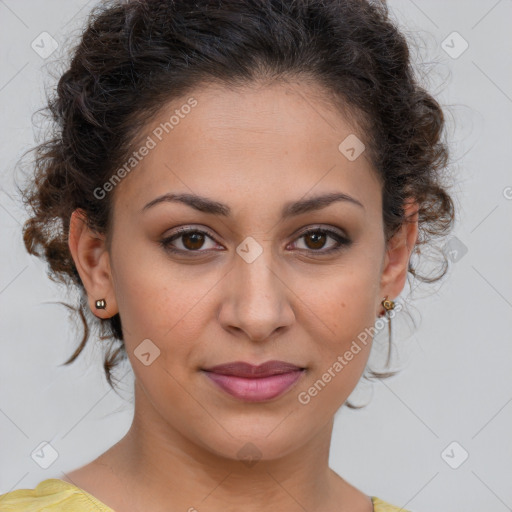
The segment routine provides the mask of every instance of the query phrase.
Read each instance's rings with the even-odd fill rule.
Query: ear
[[[94,314],[103,319],[110,318],[118,312],[111,273],[109,255],[105,243],[105,237],[93,231],[87,226],[85,213],[80,209],[75,209],[71,215],[68,241],[68,245],[76,267],[88,296],[89,307]],[[106,299],[106,309],[96,309],[95,302],[99,299]]]
[[[409,219],[408,222],[404,222],[400,228],[389,241],[386,250],[381,277],[379,304],[382,299],[387,296],[392,300],[400,294],[404,287],[407,276],[410,258],[416,244],[418,233],[418,213],[419,205],[414,199],[408,198],[404,204],[405,216]]]

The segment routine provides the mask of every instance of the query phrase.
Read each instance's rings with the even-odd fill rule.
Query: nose
[[[271,249],[266,249],[258,258],[250,263],[241,258],[236,258],[233,268],[229,275],[225,292],[219,313],[218,319],[223,328],[240,336],[244,335],[253,342],[262,342],[272,337],[275,333],[283,331],[290,327],[295,319],[295,314],[289,299],[294,296],[291,283],[287,281],[286,272],[281,270],[271,259]]]

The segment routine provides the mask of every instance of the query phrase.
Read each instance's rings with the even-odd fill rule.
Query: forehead
[[[338,146],[346,140],[363,140],[357,129],[323,94],[321,90],[309,84],[274,83],[233,88],[212,85],[200,88],[189,95],[164,106],[143,132],[140,144],[152,147],[129,174],[115,189],[115,201],[139,210],[144,204],[158,195],[172,191],[194,193],[220,198],[230,197],[241,206],[247,197],[257,199],[260,204],[277,197],[284,201],[287,194],[296,199],[308,193],[335,189],[356,196],[362,201],[379,201],[380,188],[365,150],[354,160],[350,161]]]

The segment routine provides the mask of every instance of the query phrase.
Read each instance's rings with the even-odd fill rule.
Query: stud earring
[[[97,309],[105,309],[106,307],[106,303],[105,299],[100,299],[95,301],[95,305]]]
[[[381,304],[384,308],[386,310],[379,315],[380,317],[382,316],[391,310],[394,309],[395,305],[395,302],[387,298],[387,296],[382,300]]]

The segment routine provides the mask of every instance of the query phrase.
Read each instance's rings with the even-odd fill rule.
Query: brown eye
[[[205,242],[209,239],[215,242],[212,236],[203,231],[195,229],[180,229],[174,234],[160,241],[160,245],[167,251],[174,253],[197,253],[208,252],[208,247],[204,249]],[[181,243],[181,247],[175,245],[175,241]]]
[[[330,254],[341,250],[351,245],[352,241],[335,231],[327,229],[321,229],[313,229],[302,233],[297,240],[304,239],[305,250],[311,253],[318,253],[318,255]],[[334,240],[335,243],[329,248],[323,249],[329,239]]]
[[[176,233],[160,241],[160,245],[168,252],[180,254],[187,254],[191,256],[195,256],[201,253],[208,253],[213,248],[203,248],[208,239],[215,243],[215,239],[208,233],[204,231],[195,229],[179,229]],[[299,248],[299,249],[319,256],[337,252],[351,245],[352,241],[333,230],[317,228],[304,232],[296,240],[304,239],[305,249]],[[331,247],[324,249],[329,239],[335,242]],[[180,242],[182,247],[176,247],[175,241]]]
[[[316,250],[321,249],[325,243],[327,238],[325,233],[314,232],[310,232],[310,233],[304,236],[306,244],[310,248]]]
[[[203,244],[205,239],[204,235],[200,232],[189,232],[181,235],[182,239],[182,242],[186,249],[192,250],[196,250],[201,248]]]

